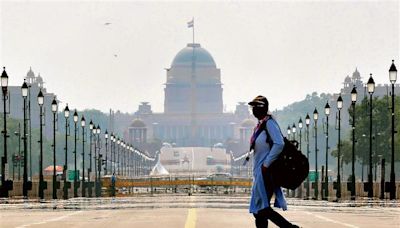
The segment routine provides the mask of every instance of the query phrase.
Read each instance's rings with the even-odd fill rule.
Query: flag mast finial
[[[188,27],[188,28],[192,28],[193,36],[193,45],[195,43],[195,39],[194,24],[194,18],[193,16],[192,20],[187,23]]]

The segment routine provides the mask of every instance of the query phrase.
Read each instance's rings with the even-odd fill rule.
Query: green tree
[[[388,97],[380,98],[373,98],[372,123],[372,160],[373,164],[380,163],[380,158],[384,158],[389,163],[391,159],[391,111],[388,105]],[[364,99],[361,104],[356,104],[356,114],[355,125],[356,123],[355,134],[356,141],[355,148],[355,153],[357,160],[364,164],[369,164],[370,136],[370,118],[369,99]],[[351,163],[352,144],[350,135],[349,140],[342,141],[341,151],[343,162],[346,164]],[[399,144],[399,134],[395,134],[395,161],[400,161]],[[395,103],[396,107],[400,107],[400,100],[398,96]],[[353,110],[349,108],[350,121],[352,121]],[[332,152],[332,156],[337,157],[337,148]],[[400,113],[398,109],[395,116],[398,118]],[[351,135],[351,129],[349,133]]]

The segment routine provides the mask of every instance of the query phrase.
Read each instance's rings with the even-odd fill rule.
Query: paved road
[[[176,228],[201,228],[228,227],[233,228],[254,227],[253,218],[248,212],[247,207],[248,197],[204,196],[160,196],[156,197],[142,197],[118,199],[76,199],[72,200],[42,203],[33,203],[10,202],[6,204],[0,204],[0,228],[17,227],[55,227],[59,228],[66,227],[110,227],[114,228],[121,227]],[[389,203],[379,207],[380,203],[366,204],[362,203],[350,206],[346,203],[337,204],[318,201],[289,200],[289,210],[281,213],[291,221],[303,227],[315,228],[348,227],[391,227],[400,227],[400,209],[397,204]],[[269,227],[277,227],[272,225]]]

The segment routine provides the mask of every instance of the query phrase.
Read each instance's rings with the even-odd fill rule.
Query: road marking
[[[194,208],[192,208],[188,210],[188,214],[185,226],[185,228],[195,228],[196,226],[196,222],[197,218],[196,213],[196,209]]]
[[[323,216],[314,214],[310,212],[304,212],[307,214],[312,215],[318,218],[326,221],[329,222],[337,224],[348,227],[355,228],[359,228],[359,227],[354,225],[338,221],[331,219],[328,218]]]
[[[25,224],[17,227],[15,228],[19,228],[28,227],[34,225],[40,225],[50,222],[59,221],[74,215],[80,213],[84,211],[77,211],[66,215],[65,215],[51,219],[40,221],[42,222],[38,222],[27,224]]]

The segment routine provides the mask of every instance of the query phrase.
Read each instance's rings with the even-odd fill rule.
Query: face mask
[[[252,111],[254,116],[258,119],[260,120],[264,118],[267,114],[267,110],[266,112],[265,108],[257,107],[253,107]]]

